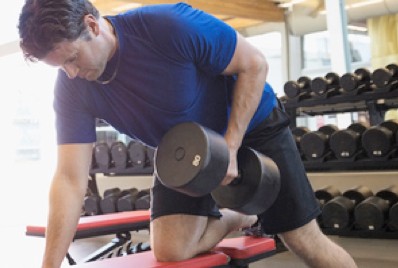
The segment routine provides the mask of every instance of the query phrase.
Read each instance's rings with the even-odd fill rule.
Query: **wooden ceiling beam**
[[[221,14],[231,16],[263,21],[270,22],[280,22],[284,21],[284,13],[283,9],[277,7],[275,3],[269,0],[231,0],[227,1],[219,0],[185,0],[185,2],[196,8],[200,9],[212,14]],[[127,3],[140,3],[144,5],[152,4],[171,3],[181,2],[181,0],[120,0]]]

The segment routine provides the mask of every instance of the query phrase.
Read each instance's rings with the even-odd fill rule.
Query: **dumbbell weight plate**
[[[311,81],[311,80],[309,77],[303,76],[296,81],[289,81],[285,83],[284,87],[284,91],[287,97],[290,98],[294,98],[300,95],[301,93],[306,92],[308,93],[310,87]]]
[[[391,149],[393,141],[392,131],[385,127],[376,126],[372,126],[363,133],[362,138],[362,145],[367,153],[368,157],[382,157],[388,154]]]
[[[131,163],[134,167],[144,167],[146,159],[146,155],[145,146],[144,144],[138,141],[133,140],[131,141],[130,141],[127,148],[127,152],[130,159]]]
[[[225,186],[218,186],[211,194],[213,198],[220,207],[225,207],[245,214],[252,215],[260,214],[269,208],[274,202],[279,192],[280,188],[279,171],[275,163],[269,158],[247,147],[242,147],[238,153],[238,168],[240,172],[240,177],[236,179],[238,181]]]
[[[337,196],[340,196],[341,194],[340,190],[339,190],[335,187],[331,185],[328,185],[328,186],[321,188],[315,191],[315,197],[320,201],[321,205],[325,204],[326,203],[332,199]]]
[[[364,68],[360,68],[356,70],[354,74],[348,73],[343,75],[340,79],[340,84],[343,89],[347,92],[350,92],[358,88],[359,85],[370,82],[370,78],[371,74],[370,71]]]
[[[372,79],[374,84],[379,88],[381,88],[388,85],[390,83],[394,76],[396,76],[398,72],[398,66],[395,64],[390,64],[383,68],[379,68],[374,71],[372,75]]]
[[[398,231],[398,203],[396,203],[390,208],[389,213],[389,220],[390,220],[389,224],[389,228],[394,231]]]
[[[351,214],[354,208],[354,204],[351,200],[346,197],[342,196],[337,196],[325,204],[322,209],[322,222],[324,227],[327,228],[343,229],[349,226],[352,220],[352,216]]]
[[[353,123],[346,128],[354,131],[362,135],[369,127],[369,125],[363,122],[355,122],[357,123]]]
[[[126,146],[123,142],[119,141],[112,143],[110,150],[111,155],[114,165],[118,168],[126,168],[128,156],[127,155],[127,150]]]
[[[108,145],[106,144],[108,143],[99,143],[95,145],[94,150],[94,155],[96,164],[101,168],[107,168],[110,166],[111,160],[110,150]]]
[[[324,78],[322,77],[313,78],[311,86],[313,91],[314,92],[318,95],[322,95],[326,93],[329,89],[330,87],[334,87],[338,85],[339,83],[339,75],[335,73],[332,72],[328,73],[327,73]]]
[[[224,178],[229,164],[229,151],[225,140],[221,135],[194,122],[185,122],[177,125],[170,129],[163,137],[155,154],[155,172],[161,183],[170,188],[191,196],[202,196],[209,193],[219,185]]]
[[[338,159],[343,159],[351,157],[357,152],[361,144],[360,138],[360,134],[354,131],[348,129],[344,130],[338,131],[332,134],[329,141],[330,147],[334,154]]]
[[[358,228],[368,230],[366,229],[372,230],[376,230],[380,229],[384,226],[386,214],[388,211],[388,202],[380,197],[375,196],[371,196],[356,206],[354,210],[355,218],[355,223]]]

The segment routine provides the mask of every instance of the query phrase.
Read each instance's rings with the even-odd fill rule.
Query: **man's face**
[[[47,64],[60,68],[67,74],[69,78],[73,79],[77,77],[91,81],[96,80],[103,72],[106,66],[107,60],[105,53],[101,53],[100,45],[100,41],[94,36],[89,40],[80,38],[73,42],[67,41],[60,42],[56,46],[42,61]]]

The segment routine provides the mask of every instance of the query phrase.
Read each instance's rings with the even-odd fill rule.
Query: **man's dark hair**
[[[20,39],[20,45],[26,59],[34,62],[43,58],[54,48],[57,43],[64,41],[74,41],[87,34],[84,18],[85,15],[91,14],[98,19],[100,15],[98,10],[87,0],[26,0],[19,17],[19,22],[18,26]]]

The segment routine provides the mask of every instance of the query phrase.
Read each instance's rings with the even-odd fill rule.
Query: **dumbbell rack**
[[[394,82],[382,88],[376,88],[375,85],[371,85],[365,90],[355,90],[351,92],[341,92],[330,97],[326,95],[320,96],[314,94],[309,97],[304,98],[299,96],[292,98],[282,97],[281,100],[291,120],[291,128],[296,127],[296,121],[298,116],[303,115],[313,116],[349,112],[366,111],[369,113],[370,125],[374,126],[384,122],[384,112],[392,108],[398,108],[398,82]],[[398,176],[398,159],[397,146],[386,156],[381,158],[368,158],[364,152],[360,152],[356,155],[344,160],[334,158],[330,153],[319,159],[313,160],[303,160],[304,165],[310,179],[313,185],[323,183],[329,178],[333,176],[340,179],[338,183],[348,184],[347,180],[351,173],[357,175],[349,179],[354,184],[362,184],[358,174],[362,173],[364,178],[370,176],[366,173],[378,174],[374,178],[386,177],[390,178],[388,183],[398,184],[395,180]],[[358,238],[398,239],[398,232],[392,231],[385,225],[383,229],[369,230],[358,229],[353,223],[344,229],[322,228],[323,232],[328,235],[336,235],[345,237]],[[316,173],[320,176],[327,176],[317,182],[314,178]],[[380,182],[376,181],[373,183],[380,186]],[[390,174],[385,176],[381,174]]]
[[[296,127],[296,119],[298,115],[305,114],[313,116],[315,115],[330,114],[346,112],[365,111],[366,109],[369,113],[371,125],[377,125],[383,121],[381,114],[384,111],[391,108],[398,108],[398,84],[381,89],[377,89],[357,95],[351,94],[343,94],[334,96],[330,98],[316,98],[316,97],[299,101],[295,99],[287,99],[282,97],[281,100],[285,107],[291,119],[291,126]]]
[[[344,93],[330,97],[319,97],[315,96],[311,98],[307,98],[303,99],[297,98],[290,99],[285,97],[280,98],[291,120],[291,128],[296,127],[296,120],[298,116],[303,115],[311,115],[309,116],[361,111],[368,111],[370,120],[370,125],[376,125],[384,121],[383,112],[392,108],[398,108],[398,83],[394,83],[383,88],[372,88],[372,90],[361,93],[355,92]],[[330,158],[326,156],[316,160],[307,161],[303,161],[307,171],[350,170],[373,170],[398,169],[398,159],[395,148],[388,156],[376,159],[370,159],[359,154],[345,160],[341,160]]]

